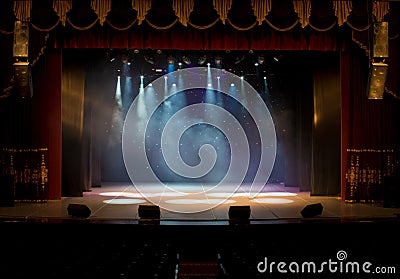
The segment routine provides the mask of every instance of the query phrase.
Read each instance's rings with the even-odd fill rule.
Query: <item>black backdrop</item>
[[[253,60],[259,53],[238,52],[222,53],[225,67],[239,75],[244,75],[246,80],[261,94],[270,109],[276,128],[278,145],[276,162],[269,181],[276,183],[283,182],[287,186],[300,187],[301,190],[323,195],[336,195],[340,193],[340,127],[339,56],[336,52],[268,52],[263,52],[266,62],[260,78],[256,77],[250,65],[255,65]],[[116,106],[115,93],[117,78],[117,70],[122,68],[121,58],[128,54],[135,65],[128,74],[132,77],[132,91],[135,97],[139,90],[139,76],[144,75],[147,83],[161,75],[151,70],[155,67],[144,60],[145,50],[140,50],[138,54],[130,54],[125,50],[81,49],[63,50],[63,101],[63,107],[63,196],[74,195],[91,187],[101,186],[102,181],[129,182],[123,163],[121,145],[118,141],[121,135],[121,129],[112,125]],[[161,68],[166,66],[166,56],[172,53],[177,57],[181,57],[182,53],[171,50],[167,53],[155,54]],[[76,130],[67,127],[66,118],[76,122]],[[238,57],[244,57],[243,64],[230,63]],[[264,73],[267,77],[268,87],[264,88],[262,80]],[[208,57],[214,57],[217,52],[209,51],[204,53]],[[198,52],[185,52],[186,55],[199,55]],[[76,87],[81,91],[77,96]],[[77,165],[76,158],[81,158]],[[72,179],[81,181],[65,181]],[[125,78],[122,73],[121,81]]]

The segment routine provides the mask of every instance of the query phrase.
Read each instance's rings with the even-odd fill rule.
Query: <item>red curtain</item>
[[[49,50],[35,65],[32,69],[32,76],[33,90],[34,94],[32,98],[32,137],[33,146],[48,148],[47,157],[49,173],[48,183],[49,187],[49,199],[61,199],[61,153],[62,147],[61,100],[61,88],[62,66],[62,59],[61,50]]]
[[[397,158],[400,145],[399,127],[400,111],[400,101],[387,93],[383,99],[374,100],[367,98],[367,88],[369,76],[369,58],[358,46],[354,46],[349,51],[341,52],[341,134],[341,170],[342,198],[352,201],[380,201],[382,197],[383,178],[398,168]],[[354,189],[357,193],[350,193],[349,187]],[[395,56],[389,61],[394,62]]]

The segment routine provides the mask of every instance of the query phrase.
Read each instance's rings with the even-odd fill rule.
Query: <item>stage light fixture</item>
[[[175,63],[175,58],[171,55],[170,54],[167,58],[168,64],[170,64],[170,65]]]
[[[154,57],[148,55],[144,55],[144,57],[145,61],[151,64],[154,64],[155,62]]]
[[[221,56],[218,55],[214,57],[215,65],[220,66],[222,64],[222,60]]]
[[[265,60],[265,59],[263,55],[259,55],[257,59],[258,64],[260,65],[264,64]]]
[[[206,55],[202,55],[204,56],[199,57],[198,62],[199,65],[203,65],[206,61],[207,58]]]
[[[233,63],[237,64],[241,63],[245,58],[244,54],[243,56],[239,57],[236,57],[235,62]]]
[[[183,55],[182,60],[186,65],[190,65],[191,63],[191,61],[189,57],[185,56],[184,57]]]

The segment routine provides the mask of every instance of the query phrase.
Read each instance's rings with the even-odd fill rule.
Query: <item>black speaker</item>
[[[139,217],[142,219],[160,219],[160,210],[159,206],[153,205],[139,205],[138,212]]]
[[[31,75],[30,67],[28,62],[17,62],[13,64],[14,72],[14,82],[15,94],[20,98],[31,98],[33,94],[33,90],[32,86]]]
[[[251,210],[249,205],[245,206],[230,206],[228,211],[229,219],[234,220],[248,220],[250,217]]]
[[[322,204],[320,203],[316,203],[314,204],[310,204],[303,208],[301,212],[301,214],[304,218],[308,218],[317,216],[322,214],[323,208]]]
[[[378,62],[376,63],[372,63],[372,66],[371,66],[368,84],[368,90],[367,95],[368,99],[382,99],[385,88],[385,84],[386,80],[388,64],[382,63],[383,62]]]
[[[29,23],[27,22],[20,21],[16,20],[14,24],[14,33],[13,52],[13,56],[16,57],[21,57],[28,58],[28,54],[29,34]]]
[[[68,214],[75,217],[81,217],[86,218],[90,216],[91,215],[91,211],[86,205],[82,204],[69,204],[67,208]]]
[[[388,45],[388,22],[375,22],[373,26],[374,35],[373,38],[373,57],[387,57],[389,56]]]

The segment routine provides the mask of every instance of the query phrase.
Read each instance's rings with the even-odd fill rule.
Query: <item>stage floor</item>
[[[304,219],[300,211],[309,204],[320,203],[324,206],[322,214],[311,218],[325,221],[336,220],[349,222],[354,221],[369,221],[391,219],[397,219],[400,213],[400,208],[388,208],[380,204],[347,203],[334,196],[311,196],[309,192],[301,192],[297,187],[286,187],[281,184],[267,184],[256,198],[250,198],[244,185],[230,197],[229,189],[211,193],[203,199],[194,198],[189,194],[163,195],[150,185],[146,189],[146,196],[158,197],[166,204],[172,204],[177,211],[166,210],[161,207],[160,224],[229,224],[228,210],[231,205],[250,205],[251,210],[250,223],[273,223],[298,222]],[[130,223],[135,223],[139,222],[138,209],[141,204],[152,204],[144,198],[131,183],[103,183],[101,187],[92,188],[90,192],[84,192],[83,197],[64,197],[59,200],[50,200],[45,203],[16,202],[13,207],[0,207],[0,219],[7,220],[33,221],[38,220],[44,221],[59,220],[76,220],[77,216],[69,216],[67,208],[69,204],[84,204],[91,210],[91,216],[83,219],[95,222]],[[185,186],[185,191],[195,190],[197,185]],[[201,211],[205,206],[210,209]]]

